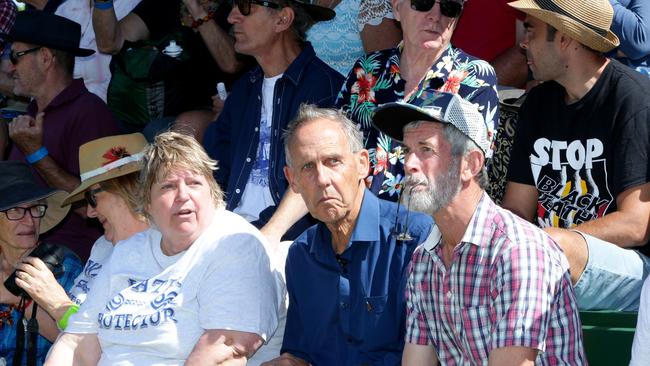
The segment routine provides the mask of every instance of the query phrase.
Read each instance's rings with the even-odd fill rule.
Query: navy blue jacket
[[[217,161],[219,169],[215,172],[215,178],[226,194],[227,209],[232,211],[237,207],[247,184],[255,159],[259,143],[259,128],[262,104],[262,85],[264,76],[262,69],[258,66],[246,74],[236,82],[217,121],[211,124],[206,131],[203,144],[210,156]],[[288,187],[283,171],[285,164],[284,144],[282,140],[282,134],[302,103],[316,104],[321,107],[332,107],[344,80],[343,76],[330,67],[317,57],[310,43],[306,41],[301,52],[276,83],[274,93],[274,106],[272,119],[269,176],[269,187],[275,204],[262,211],[259,221],[252,224],[259,228],[263,226],[272,215]],[[309,226],[304,222],[300,225],[296,225],[284,239],[292,239]]]

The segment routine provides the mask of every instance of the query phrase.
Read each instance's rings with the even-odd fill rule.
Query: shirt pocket
[[[466,355],[470,359],[476,361],[488,359],[492,333],[492,324],[490,320],[490,311],[489,306],[471,306],[471,307],[461,307],[461,320],[462,322],[461,337]]]

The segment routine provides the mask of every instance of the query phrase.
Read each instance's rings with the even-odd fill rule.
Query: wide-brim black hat
[[[18,13],[16,17],[15,22],[9,33],[0,33],[0,37],[4,38],[11,42],[22,42],[67,52],[75,56],[79,56],[84,57],[92,54],[96,51],[89,49],[79,48],[81,36],[81,26],[76,22],[60,16],[36,10],[27,10]]]
[[[333,19],[336,15],[335,11],[329,8],[313,4],[311,0],[292,0],[293,3],[296,4],[304,9],[314,21],[327,21]]]
[[[40,200],[44,200],[48,206],[45,216],[41,220],[39,232],[41,234],[46,232],[58,224],[68,213],[70,206],[61,207],[61,204],[67,195],[65,191],[39,185],[36,181],[28,165],[19,161],[0,161],[0,199],[0,211],[4,211],[22,204]]]

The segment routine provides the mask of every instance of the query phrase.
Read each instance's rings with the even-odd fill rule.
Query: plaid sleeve
[[[408,270],[408,276],[406,288],[406,330],[405,341],[408,343],[422,345],[431,345],[433,342],[430,336],[429,327],[426,316],[421,307],[421,302],[426,301],[421,291],[423,287],[418,283],[422,283],[425,263],[423,257],[423,247],[419,246],[414,252]]]
[[[513,346],[529,347],[545,352],[545,344],[552,313],[552,307],[558,292],[563,273],[558,257],[553,257],[546,246],[551,247],[555,243],[547,243],[547,239],[542,231],[534,231],[528,227],[517,231],[513,242],[504,245],[504,253],[496,265],[496,270],[492,272],[494,276],[492,281],[493,313],[495,317],[491,349]]]

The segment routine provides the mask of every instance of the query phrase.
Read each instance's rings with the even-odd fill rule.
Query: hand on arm
[[[279,242],[284,234],[298,221],[307,214],[308,210],[300,194],[294,192],[289,188],[285,193],[281,201],[273,215],[264,227],[260,230],[271,243]]]
[[[96,366],[101,355],[101,348],[98,339],[97,334],[83,334],[63,333],[56,341],[52,347],[43,366]]]
[[[513,347],[498,348],[491,351],[488,358],[488,366],[531,366],[535,365],[535,360],[539,350],[527,347]]]
[[[502,207],[511,211],[525,220],[532,223],[535,217],[537,203],[537,189],[535,186],[508,181],[503,199],[501,205]]]
[[[262,363],[261,366],[309,366],[310,364],[304,360],[297,357],[289,353],[283,353],[281,356],[272,360]]]
[[[204,43],[210,52],[215,61],[221,70],[227,73],[236,73],[243,65],[237,58],[234,48],[234,40],[222,29],[218,26],[216,22],[210,20],[200,24],[197,28],[203,39]],[[202,19],[209,14],[200,4],[198,0],[183,0],[183,1],[194,20]]]
[[[263,343],[263,339],[258,335],[253,333],[229,330],[216,329],[205,331],[200,337],[185,363],[186,366],[211,365],[245,365],[247,361]]]
[[[424,366],[426,365],[435,366],[438,364],[438,360],[437,355],[433,346],[431,345],[421,345],[409,343],[406,343],[404,349],[402,357],[402,366]]]

